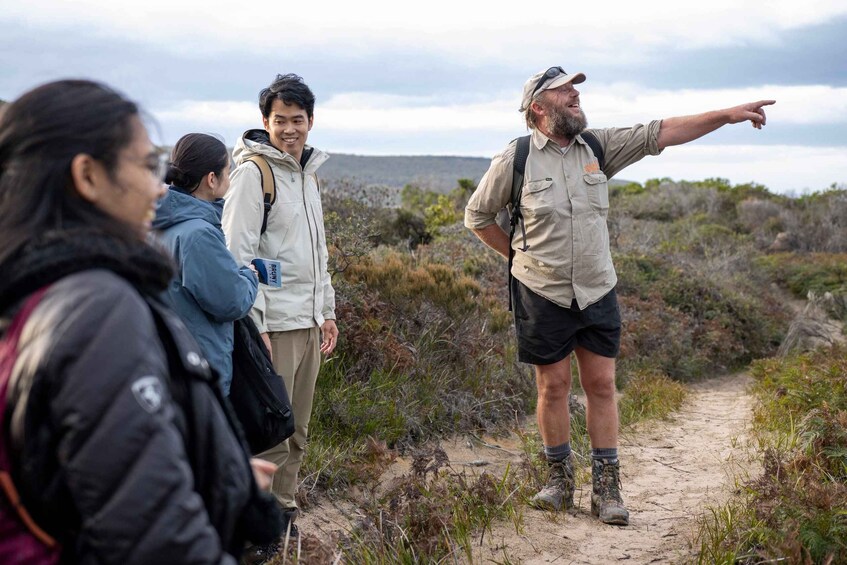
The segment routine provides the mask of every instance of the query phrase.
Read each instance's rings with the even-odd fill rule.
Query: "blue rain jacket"
[[[221,226],[221,219],[224,199],[208,202],[184,193],[171,186],[159,205],[153,227],[160,232],[160,240],[170,252],[177,264],[177,274],[163,297],[181,317],[201,347],[211,366],[218,372],[223,390],[228,395],[232,376],[233,321],[249,314],[256,297],[258,282],[256,275],[246,266],[238,266],[227,248]]]

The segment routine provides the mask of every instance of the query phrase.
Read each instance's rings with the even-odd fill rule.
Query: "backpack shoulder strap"
[[[508,267],[509,311],[512,311],[512,295],[511,290],[512,276],[511,272],[514,256],[514,249],[511,242],[513,241],[515,232],[516,225],[520,222],[523,231],[523,220],[520,205],[521,196],[524,183],[526,165],[530,149],[530,134],[516,139],[515,159],[513,166],[513,177],[510,207],[510,222]],[[529,247],[526,243],[525,231],[524,233],[522,251],[526,251]]]
[[[264,234],[267,228],[267,223],[269,214],[276,197],[276,181],[270,166],[265,157],[257,154],[245,159],[245,162],[251,162],[255,164],[259,170],[262,184],[264,209],[263,220],[260,233]]]
[[[517,138],[516,143],[513,177],[511,203],[513,210],[519,205],[525,173],[526,163],[528,158],[530,145],[530,135],[528,135]]]
[[[587,131],[585,131],[580,134],[582,138],[591,149],[598,161],[600,169],[605,172],[605,161],[603,149],[598,140],[593,134]]]

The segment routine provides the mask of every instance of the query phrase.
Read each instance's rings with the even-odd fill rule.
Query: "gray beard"
[[[549,111],[547,118],[547,125],[550,133],[557,137],[563,137],[572,139],[586,129],[588,124],[585,114],[580,108],[579,112],[579,116],[572,116],[567,109],[562,110],[557,108],[554,108]]]

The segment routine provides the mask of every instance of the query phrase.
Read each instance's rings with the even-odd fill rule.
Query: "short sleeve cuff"
[[[496,219],[496,214],[486,213],[488,212],[482,212],[466,208],[465,211],[465,218],[464,223],[465,227],[474,230],[482,229],[495,223]]]

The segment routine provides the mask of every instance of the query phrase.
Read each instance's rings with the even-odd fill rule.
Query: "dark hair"
[[[113,218],[78,195],[73,186],[70,170],[72,160],[79,154],[86,154],[101,162],[111,176],[116,172],[119,154],[132,140],[131,119],[139,115],[139,107],[106,85],[86,80],[63,80],[45,84],[29,91],[0,109],[0,264],[14,254],[28,240],[46,230],[81,224],[97,227],[124,240],[138,237],[122,222]]]
[[[271,85],[260,92],[259,97],[259,106],[264,118],[269,118],[274,99],[280,100],[287,104],[295,104],[304,109],[309,119],[313,117],[315,97],[312,91],[303,81],[302,77],[295,74],[291,73],[283,75],[278,75]]]
[[[230,159],[226,146],[218,139],[210,135],[199,133],[189,133],[178,140],[171,153],[171,160],[164,181],[189,193],[193,192],[199,185],[203,177],[211,172],[220,176]]]

